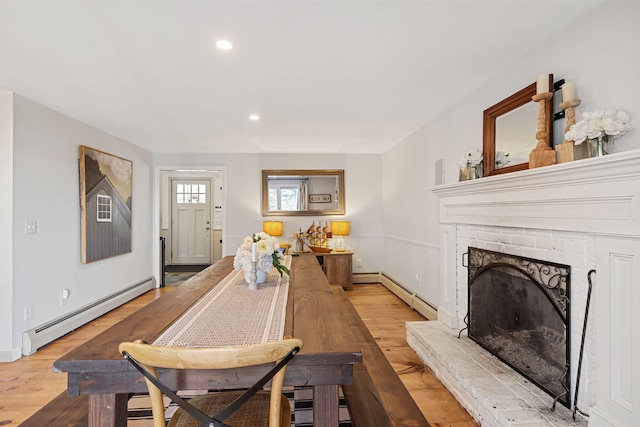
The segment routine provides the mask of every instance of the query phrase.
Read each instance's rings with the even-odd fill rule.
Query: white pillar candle
[[[256,262],[257,260],[256,248],[256,244],[254,241],[252,244],[252,262]]]
[[[549,92],[549,74],[540,74],[537,80],[537,94],[545,93]]]
[[[567,82],[562,85],[562,101],[565,102],[571,101],[576,99],[576,93],[575,84],[572,82]]]

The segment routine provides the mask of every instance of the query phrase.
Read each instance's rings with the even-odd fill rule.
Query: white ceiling
[[[0,89],[9,90],[155,152],[211,152],[382,153],[481,84],[499,67],[514,60],[555,30],[573,20],[602,0],[380,0],[217,1],[213,0],[0,0]],[[227,53],[212,46],[219,37],[233,41],[235,48]],[[260,114],[260,122],[249,122],[248,115]]]

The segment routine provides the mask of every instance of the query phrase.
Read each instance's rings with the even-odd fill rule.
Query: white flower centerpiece
[[[565,141],[573,141],[577,146],[587,140],[591,145],[591,156],[601,156],[607,153],[607,144],[631,130],[630,122],[631,120],[630,116],[626,111],[611,109],[583,113],[583,119],[573,124],[565,134]]]
[[[263,283],[266,279],[267,274],[275,267],[281,277],[283,273],[290,274],[289,269],[281,264],[281,260],[284,256],[279,249],[279,242],[275,237],[263,232],[258,232],[244,238],[242,243],[237,250],[234,260],[234,268],[237,270],[243,269],[245,276],[245,280],[250,284],[250,276],[254,259],[256,264],[257,283]]]
[[[477,178],[482,177],[483,154],[480,149],[476,148],[477,149],[470,150],[463,156],[460,162],[460,170],[459,179],[460,181],[469,180]]]

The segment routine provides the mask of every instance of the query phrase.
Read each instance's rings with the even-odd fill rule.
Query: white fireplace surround
[[[438,320],[450,328],[452,335],[457,333],[467,312],[467,269],[462,266],[462,258],[468,246],[472,246],[571,265],[571,325],[572,393],[575,388],[577,367],[588,285],[587,271],[596,269],[580,383],[579,408],[589,413],[589,425],[624,426],[640,425],[640,332],[640,317],[636,309],[640,304],[640,149],[605,156],[440,186],[430,189],[440,198],[441,248],[441,304],[438,308]]]

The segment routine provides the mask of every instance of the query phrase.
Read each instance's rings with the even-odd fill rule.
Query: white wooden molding
[[[640,236],[640,149],[597,158],[593,158],[435,187],[430,188],[440,199],[440,222],[444,224],[472,224],[589,232],[593,233]]]

